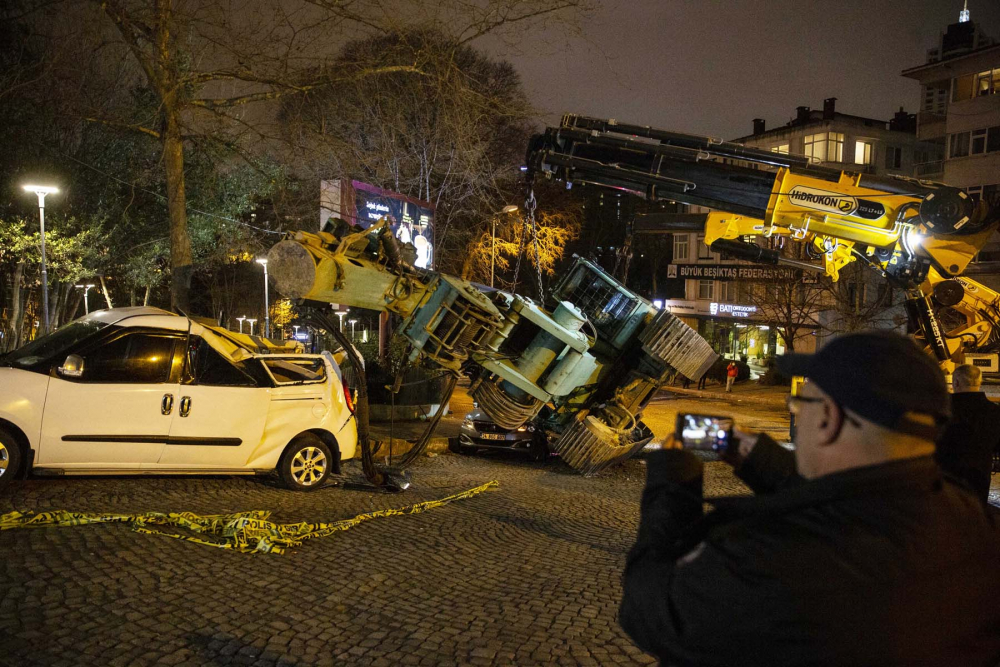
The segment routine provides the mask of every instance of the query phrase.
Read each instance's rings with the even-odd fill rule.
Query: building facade
[[[964,10],[960,21],[947,27],[936,46],[928,51],[927,63],[902,71],[903,76],[918,81],[921,86],[921,105],[917,120],[918,139],[940,145],[942,157],[939,161],[918,165],[913,175],[940,181],[964,189],[974,198],[1000,202],[1000,44],[985,35]],[[1000,236],[995,235],[967,270],[967,274],[995,289],[1000,288]]]

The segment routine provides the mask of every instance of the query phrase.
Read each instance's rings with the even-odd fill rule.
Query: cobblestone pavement
[[[311,665],[334,664],[379,665],[598,665],[651,663],[616,626],[622,566],[635,531],[644,467],[639,459],[594,479],[583,479],[555,460],[540,465],[499,453],[482,457],[446,455],[423,459],[413,470],[415,485],[403,495],[387,495],[356,488],[328,487],[306,494],[284,491],[266,478],[226,477],[145,478],[105,477],[27,480],[0,494],[0,511],[59,509],[117,512],[188,511],[205,514],[257,509],[273,510],[275,521],[329,521],[440,497],[497,478],[500,489],[418,515],[377,519],[333,536],[312,540],[284,555],[242,555],[163,537],[134,533],[123,525],[38,528],[0,532],[0,665]],[[709,463],[706,485],[712,493],[741,492],[742,487],[722,463]],[[351,465],[346,481],[361,479],[357,465]]]

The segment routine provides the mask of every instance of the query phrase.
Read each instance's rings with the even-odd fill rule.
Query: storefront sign
[[[672,264],[667,266],[667,278],[717,280],[721,281],[740,280],[748,282],[763,282],[799,280],[802,275],[801,270],[787,267],[772,266],[702,264]]]
[[[751,306],[732,304],[711,302],[709,305],[709,315],[725,315],[737,318],[747,318],[757,312],[757,306]]]

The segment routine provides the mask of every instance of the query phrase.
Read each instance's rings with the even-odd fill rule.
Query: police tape
[[[375,518],[416,514],[459,500],[470,498],[500,486],[499,482],[494,480],[477,487],[440,499],[427,501],[400,508],[378,510],[331,523],[299,523],[279,524],[268,521],[271,511],[256,510],[229,514],[201,515],[190,513],[164,513],[152,512],[136,514],[85,513],[60,510],[36,513],[11,512],[0,516],[0,531],[21,528],[52,526],[74,526],[104,523],[127,523],[134,532],[165,536],[207,546],[244,553],[284,553],[286,549],[299,546],[307,539],[327,536],[348,529]],[[221,540],[215,541],[192,536],[154,530],[149,526],[171,526],[185,529],[197,534],[213,536]]]

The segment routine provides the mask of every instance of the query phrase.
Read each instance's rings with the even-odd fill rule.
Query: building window
[[[952,84],[952,102],[959,102],[972,99],[975,82],[975,75],[970,74],[953,79]]]
[[[804,136],[804,154],[816,161],[843,162],[844,133],[822,133]]]
[[[739,285],[735,282],[719,281],[719,302],[734,303],[738,302],[737,294],[738,292],[737,286]]]
[[[975,89],[976,96],[982,96],[996,94],[1000,94],[1000,68],[990,70],[976,74]]]
[[[773,152],[783,154],[790,154],[790,144],[786,144],[782,144],[772,147],[771,150]]]
[[[856,141],[855,148],[855,156],[854,160],[855,164],[866,165],[872,164],[873,150],[873,145],[871,142],[863,141]]]
[[[703,300],[713,300],[713,289],[714,281],[710,280],[698,280],[698,299]]]
[[[987,132],[986,128],[981,130],[976,130],[971,132],[971,145],[970,154],[982,154],[986,152],[987,136]]]
[[[675,234],[673,237],[673,256],[674,260],[680,259],[684,260],[688,259],[689,247],[689,238],[687,234]]]
[[[697,259],[713,259],[713,256],[709,246],[705,244],[704,240],[704,236],[699,235],[697,238],[697,243],[698,247],[697,252]]]
[[[899,147],[887,146],[885,156],[885,168],[890,169],[900,169],[902,161],[902,149]]]
[[[953,158],[965,157],[969,155],[970,141],[970,132],[963,132],[950,135],[949,142],[950,149],[948,157]]]

